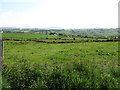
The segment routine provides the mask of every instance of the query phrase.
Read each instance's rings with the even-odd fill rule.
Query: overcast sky
[[[71,28],[117,28],[118,26],[118,1],[120,0],[0,0],[0,27],[6,27],[4,26],[11,27],[34,27],[38,28],[51,27]]]

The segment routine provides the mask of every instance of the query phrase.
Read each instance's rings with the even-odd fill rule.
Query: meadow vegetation
[[[119,57],[119,53],[118,44],[119,42],[117,29],[96,29],[88,30],[90,29],[84,30],[30,30],[11,30],[7,31],[5,28],[2,38],[4,41],[4,55],[3,57],[4,59],[2,77],[2,84],[3,88],[24,88],[28,89],[28,88],[51,89],[67,89],[72,90],[70,89],[75,89],[79,90],[81,88],[102,88],[100,89],[107,88],[105,89],[114,88],[120,88],[120,64],[118,61]],[[99,42],[105,40],[107,42]]]
[[[118,63],[118,51],[119,53],[118,46],[118,42],[93,42],[73,43],[43,43],[31,41],[4,41],[4,54],[3,75],[3,88],[29,88],[54,89],[58,88],[66,89],[70,89],[91,88],[120,88],[119,84],[120,82],[120,67]]]

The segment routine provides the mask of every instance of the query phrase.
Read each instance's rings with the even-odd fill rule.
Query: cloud
[[[39,0],[0,0],[0,2],[37,2],[41,0]]]
[[[49,27],[53,26],[60,27],[69,28],[74,27],[72,28],[82,27],[80,28],[101,27],[107,28],[110,27],[117,27],[117,22],[118,18],[117,17],[118,13],[117,6],[117,1],[119,0],[105,0],[107,1],[101,0],[61,0],[0,0],[0,2],[8,3],[8,1],[14,3],[23,3],[25,4],[20,6],[24,9],[19,8],[21,9],[19,10],[16,5],[14,8],[16,7],[16,9],[12,9],[12,7],[8,7],[10,8],[5,11],[4,9],[1,13],[0,11],[0,25],[3,26],[9,26],[28,27]],[[26,4],[34,3],[33,6],[34,7],[28,6]],[[10,9],[12,10],[9,10]]]

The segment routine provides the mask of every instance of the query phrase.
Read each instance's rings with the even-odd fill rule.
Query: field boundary
[[[120,40],[120,39],[113,39],[99,40],[62,40],[48,39],[41,40],[39,39],[3,39],[3,41],[32,41],[44,43],[76,43],[89,42],[119,42]]]

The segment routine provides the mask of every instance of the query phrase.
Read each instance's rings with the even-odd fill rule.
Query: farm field
[[[120,90],[120,43],[120,18],[117,16],[120,16],[120,0],[109,0],[109,2],[101,0],[67,0],[0,0],[0,90],[8,89],[13,90],[27,90],[31,89],[46,90],[73,90],[90,89],[94,90],[98,89],[102,90],[106,89],[116,89]],[[118,17],[118,26],[116,21]],[[116,14],[118,9],[118,15]]]
[[[3,76],[3,88],[14,88],[12,87],[19,88],[44,88],[48,89],[49,88],[55,88],[53,89],[60,88],[69,89],[76,88],[74,89],[85,88],[120,88],[119,86],[120,76],[120,71],[118,63],[118,42],[94,42],[74,43],[61,43],[63,44],[57,43],[43,43],[31,41],[4,41],[4,62],[3,69],[4,67]]]
[[[58,36],[54,35],[44,35],[32,33],[3,33],[3,37],[1,38],[5,39],[9,39],[7,38],[12,39],[33,39],[42,38],[40,39],[49,38],[58,38]]]
[[[19,41],[33,41],[47,43],[74,43],[89,42],[115,42],[120,41],[120,39],[110,38],[105,38],[95,37],[97,38],[89,37],[89,39],[86,35],[86,37],[79,37],[68,35],[62,35],[64,36],[56,35],[47,35],[35,33],[3,33],[2,39],[4,40],[8,40],[12,41],[10,40]]]
[[[3,37],[1,38],[6,39],[19,39],[23,40],[30,39],[39,39],[46,40],[46,38],[51,39],[64,39],[73,40],[73,37],[69,37],[54,35],[45,35],[33,33],[3,33]],[[77,37],[74,39],[79,40],[95,40],[97,39],[91,38],[83,38]],[[105,39],[100,39],[103,40]]]

